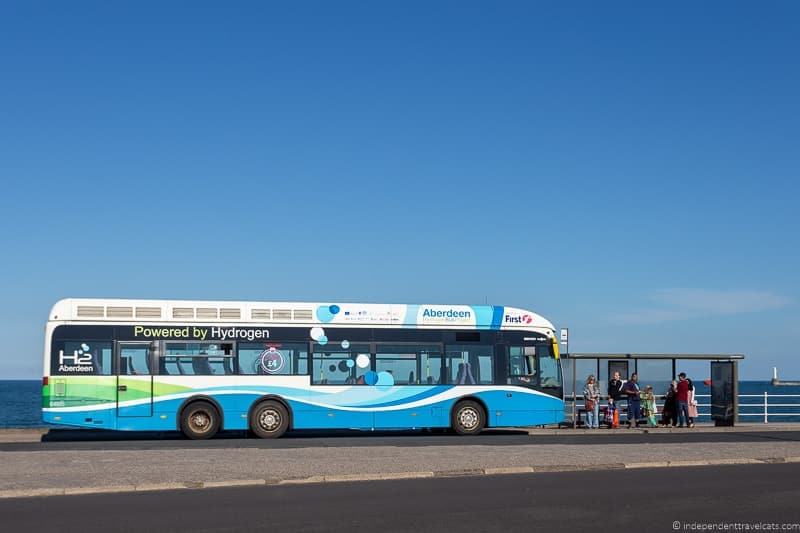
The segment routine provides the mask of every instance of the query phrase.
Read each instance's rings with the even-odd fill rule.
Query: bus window
[[[162,375],[228,375],[233,374],[233,343],[201,343],[167,342],[165,351],[159,362],[159,370]]]
[[[365,374],[370,371],[372,362],[369,344],[350,344],[347,348],[343,348],[338,345],[323,345],[315,342],[313,346],[311,384],[334,385],[366,385]]]
[[[150,362],[150,349],[148,344],[132,344],[120,343],[120,362],[119,375],[151,375]]]
[[[376,351],[376,372],[388,372],[392,375],[394,384],[399,385],[419,384],[430,385],[438,383],[441,373],[441,346],[435,345],[397,344],[399,345],[378,344]]]
[[[538,384],[538,372],[536,354],[536,347],[532,346],[511,346],[509,349],[509,364],[508,383],[519,385],[534,386]]]
[[[258,374],[275,375],[307,375],[308,371],[307,350],[308,345],[304,343],[291,343],[270,342],[266,343],[237,343],[239,373],[246,375]]]
[[[446,351],[447,355],[446,362],[448,369],[447,374],[449,378],[449,383],[466,385],[483,384],[494,384],[494,374],[493,370],[494,350],[492,345],[476,345],[446,345]]]
[[[417,370],[416,353],[412,352],[408,353],[380,353],[376,354],[376,372],[387,372],[392,375],[392,382],[396,385],[401,385],[416,384],[418,375]]]

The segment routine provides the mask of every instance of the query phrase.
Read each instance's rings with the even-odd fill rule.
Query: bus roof
[[[228,323],[276,324],[317,324],[396,327],[426,327],[474,329],[530,330],[551,333],[555,330],[553,324],[534,312],[512,307],[484,305],[404,304],[280,302],[173,300],[98,299],[69,298],[58,301],[49,314],[49,321],[107,322]]]

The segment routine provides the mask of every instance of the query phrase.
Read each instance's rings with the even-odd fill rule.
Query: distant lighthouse
[[[770,383],[774,386],[800,386],[800,381],[782,381],[778,379],[777,371],[777,367],[773,367],[773,377]]]

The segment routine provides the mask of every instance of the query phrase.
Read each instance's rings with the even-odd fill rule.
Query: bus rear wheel
[[[183,409],[181,419],[181,430],[187,437],[194,440],[207,439],[212,437],[218,432],[220,425],[220,416],[217,410],[211,403],[204,401],[197,401],[190,404]]]
[[[268,400],[258,404],[253,410],[251,416],[250,425],[253,432],[260,438],[276,438],[280,437],[287,431],[289,424],[289,413],[285,406],[279,402],[272,400]]]
[[[482,406],[476,402],[471,400],[465,400],[458,403],[453,409],[452,422],[452,427],[454,431],[460,435],[477,435],[482,431],[486,424],[486,415]]]

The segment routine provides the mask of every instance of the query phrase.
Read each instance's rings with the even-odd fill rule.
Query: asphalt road
[[[266,440],[253,437],[248,438],[244,432],[231,432],[222,434],[212,440],[194,441],[186,439],[179,433],[135,433],[92,431],[51,431],[42,442],[0,443],[0,451],[114,450],[186,449],[207,448],[249,448],[276,449],[395,446],[399,447],[442,446],[469,446],[474,445],[491,446],[568,444],[572,445],[627,444],[714,443],[800,441],[800,431],[763,432],[685,433],[627,433],[624,428],[615,433],[564,435],[530,435],[524,431],[493,431],[472,437],[464,437],[453,434],[436,434],[409,431],[399,432],[365,432],[349,431],[327,432],[295,432],[274,440]]]
[[[3,531],[79,531],[84,533],[123,531],[341,531],[506,531],[676,531],[691,523],[800,523],[800,464],[782,464],[609,471],[595,471],[311,485],[254,487],[0,500]]]

